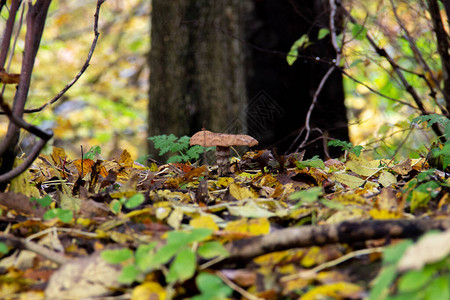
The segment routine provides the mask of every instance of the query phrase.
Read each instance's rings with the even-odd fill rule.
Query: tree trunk
[[[316,61],[316,57],[329,62],[336,56],[329,37],[317,41],[318,29],[329,27],[328,0],[224,0],[218,1],[196,0],[153,0],[151,38],[150,70],[149,136],[173,133],[178,136],[190,135],[203,127],[211,131],[230,132],[247,132],[259,140],[261,147],[278,147],[278,154],[295,151],[302,140],[295,141],[305,124],[305,117],[319,83],[331,64]],[[324,154],[324,141],[327,136],[344,140],[349,140],[341,74],[336,70],[327,80],[312,114],[311,126],[315,130],[311,139],[324,137],[317,142],[307,147],[307,155]],[[293,43],[307,32],[312,43],[292,67],[287,64],[286,57]],[[149,142],[150,153],[155,156],[155,151]]]
[[[150,136],[173,133],[177,136],[190,135],[204,127],[208,130],[222,132],[246,132],[244,105],[246,100],[242,43],[238,40],[243,36],[243,13],[246,1],[236,0],[211,1],[205,0],[153,0],[152,7],[151,44],[150,65],[151,69],[148,132]],[[151,142],[149,148],[152,155],[156,155]]]

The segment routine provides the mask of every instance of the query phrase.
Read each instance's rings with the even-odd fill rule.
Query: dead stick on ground
[[[430,230],[443,230],[450,229],[450,219],[430,220],[374,220],[358,222],[345,221],[339,224],[315,226],[304,226],[282,229],[266,235],[245,239],[235,241],[226,245],[226,247],[230,254],[228,258],[218,264],[222,265],[235,262],[247,262],[255,257],[272,252],[315,245],[321,245],[337,243],[349,243],[360,242],[373,239],[386,238],[414,238],[419,236]]]
[[[49,260],[61,265],[71,260],[70,259],[61,254],[51,250],[43,246],[28,240],[10,235],[0,235],[0,242],[3,242],[9,246],[14,248],[28,250],[40,255]]]

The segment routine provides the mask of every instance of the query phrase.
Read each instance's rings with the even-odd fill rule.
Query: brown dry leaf
[[[0,70],[0,83],[7,84],[18,84],[20,80],[20,75],[22,74],[9,74],[5,71],[4,70]]]
[[[403,210],[403,206],[399,206],[395,191],[391,188],[383,188],[380,193],[376,198],[376,202],[375,203],[379,210],[385,210],[390,212],[394,212],[401,213]]]
[[[115,288],[119,287],[117,279],[121,271],[120,265],[112,265],[107,263],[101,258],[99,253],[96,253],[91,256],[72,260],[64,265],[54,273],[48,283],[45,293],[46,299],[81,299],[95,297],[102,297],[110,295]]]
[[[237,284],[242,287],[247,287],[255,284],[257,277],[256,273],[254,271],[243,269],[234,270],[228,269],[226,269],[219,272],[223,274],[223,275]]]
[[[411,165],[412,160],[409,157],[408,159],[396,165],[392,168],[395,173],[402,175],[406,175],[413,169]]]
[[[80,159],[73,161],[73,163],[76,167],[80,176],[83,176],[83,178],[89,173],[91,172],[92,168],[92,167],[95,163],[93,160],[89,159]]]
[[[191,170],[181,178],[185,182],[189,182],[194,178],[204,176],[207,172],[207,166],[205,165]]]
[[[125,149],[124,149],[120,156],[119,163],[120,164],[125,167],[133,167],[134,162],[132,158],[131,157],[130,153]]]
[[[0,193],[0,205],[5,207],[5,211],[13,211],[19,214],[39,217],[43,217],[42,216],[46,210],[36,203],[31,203],[29,197],[25,196],[26,195],[10,192],[6,192],[4,193]],[[36,205],[36,207],[33,206]]]
[[[52,153],[51,156],[52,159],[54,164],[59,167],[62,167],[65,163],[67,159],[67,156],[64,149],[59,147],[53,147]]]

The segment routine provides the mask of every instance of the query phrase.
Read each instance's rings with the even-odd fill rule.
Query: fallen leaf
[[[408,270],[417,270],[422,268],[426,264],[427,264],[439,261],[445,257],[450,254],[450,230],[440,233],[434,233],[428,234],[423,237],[415,244],[410,246],[406,251],[403,256],[400,260],[397,266],[397,269],[402,272]]]

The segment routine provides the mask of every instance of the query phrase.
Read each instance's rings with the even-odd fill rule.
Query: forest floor
[[[117,159],[103,161],[90,151],[84,159],[68,157],[62,148],[55,148],[50,156],[41,155],[30,170],[13,180],[8,192],[0,194],[2,234],[0,238],[0,299],[78,299],[98,297],[112,299],[356,299],[450,299],[450,217],[450,179],[447,173],[429,167],[425,159],[408,159],[397,163],[387,160],[366,160],[350,153],[343,161],[314,159],[304,160],[299,154],[280,157],[266,150],[245,153],[240,159],[232,158],[229,176],[217,176],[217,166],[198,166],[187,163],[177,163],[145,167],[135,162],[126,150]]]

